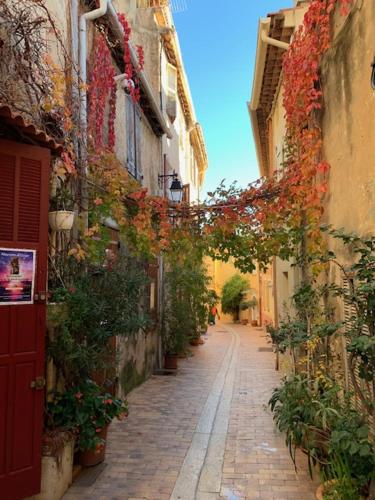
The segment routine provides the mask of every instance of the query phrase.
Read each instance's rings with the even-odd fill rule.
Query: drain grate
[[[273,352],[273,348],[271,347],[259,347],[258,350],[260,352]]]

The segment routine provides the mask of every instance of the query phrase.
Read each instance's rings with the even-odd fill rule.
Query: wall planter
[[[171,354],[167,353],[166,355],[165,353],[164,364],[164,368],[167,369],[173,369],[171,370],[177,369],[178,365],[178,356],[175,354]]]
[[[80,465],[84,467],[90,467],[95,466],[103,462],[105,458],[108,427],[108,426],[107,424],[98,435],[104,442],[98,449],[86,450],[80,452]]]
[[[71,484],[72,480],[74,445],[74,437],[72,433],[61,431],[51,431],[44,434],[42,445],[42,461],[41,484],[41,490],[39,494],[30,498],[30,500],[60,500]]]
[[[74,220],[74,211],[61,210],[49,212],[49,225],[53,231],[70,230],[72,229]]]

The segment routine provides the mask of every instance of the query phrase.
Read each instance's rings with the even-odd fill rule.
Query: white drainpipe
[[[81,86],[80,87],[80,107],[81,141],[80,159],[82,170],[85,174],[81,180],[81,186],[80,190],[81,194],[81,217],[85,230],[88,226],[88,189],[86,176],[87,174],[87,92],[86,88],[87,80],[87,70],[86,66],[87,52],[87,22],[92,21],[106,14],[109,0],[100,0],[100,4],[99,8],[81,15],[79,24],[80,38],[80,51],[79,58]]]
[[[270,37],[266,35],[264,31],[262,31],[261,36],[261,40],[265,43],[269,45],[276,46],[274,47],[280,48],[284,50],[288,50],[290,45],[289,43],[278,40]]]
[[[81,129],[83,137],[84,148],[86,148],[87,142],[87,93],[86,89],[87,79],[87,69],[86,65],[87,53],[87,22],[92,21],[106,14],[110,0],[100,0],[100,4],[99,8],[81,15],[80,20],[80,66],[81,86],[80,113]]]

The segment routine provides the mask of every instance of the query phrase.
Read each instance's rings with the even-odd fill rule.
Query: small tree
[[[240,304],[242,300],[243,296],[243,292],[248,288],[248,283],[246,279],[241,276],[237,274],[231,277],[224,285],[222,291],[221,303],[222,305],[222,312],[232,314],[234,321],[238,320],[239,316],[239,312]]]

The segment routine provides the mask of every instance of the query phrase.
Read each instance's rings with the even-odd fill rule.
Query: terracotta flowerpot
[[[324,494],[326,493],[326,489],[330,486],[334,485],[337,481],[338,480],[331,480],[324,483],[319,486],[316,492],[316,499],[319,500],[324,500]]]
[[[200,343],[200,339],[196,338],[193,339],[189,341],[191,342],[189,342],[191,346],[198,346]]]
[[[244,324],[244,326],[248,325],[249,321],[248,319],[242,319],[241,322],[243,326]]]
[[[258,326],[258,324],[257,320],[252,320],[251,322],[251,326],[256,327]]]
[[[200,345],[204,345],[205,343],[203,339],[201,338],[198,339],[198,344]]]
[[[49,224],[52,230],[56,231],[67,230],[71,230],[73,226],[74,218],[74,211],[58,210],[60,211],[55,211],[49,212]]]
[[[173,369],[171,370],[177,369],[178,365],[178,356],[175,354],[167,354],[169,353],[165,354],[164,365],[165,369]]]
[[[96,449],[81,451],[80,456],[80,464],[84,467],[91,467],[99,464],[103,462],[105,458],[107,436],[108,426],[105,426],[102,430],[98,435],[104,442],[97,451]]]

